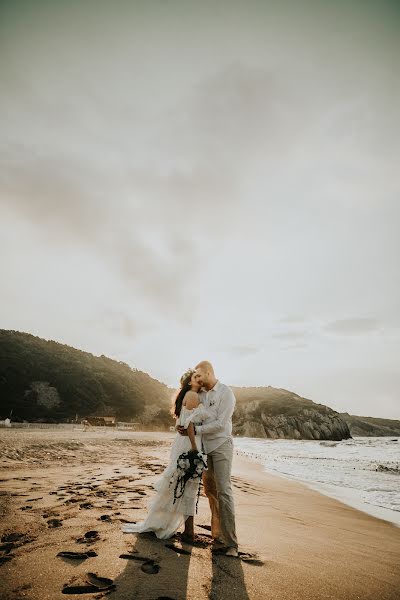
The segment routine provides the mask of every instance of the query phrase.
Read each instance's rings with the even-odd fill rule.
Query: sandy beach
[[[208,526],[210,518],[207,497],[201,496],[196,521],[197,545],[181,544],[180,539],[159,540],[152,535],[125,534],[120,530],[123,522],[140,520],[145,516],[147,502],[153,493],[152,482],[166,466],[173,433],[132,433],[108,429],[87,431],[0,429],[0,489],[1,539],[0,548],[1,600],[55,600],[66,596],[123,600],[241,599],[310,600],[324,599],[397,600],[400,596],[400,529],[393,524],[373,517],[308,488],[303,484],[265,473],[260,465],[238,455],[234,459],[233,477],[240,559],[212,555]]]

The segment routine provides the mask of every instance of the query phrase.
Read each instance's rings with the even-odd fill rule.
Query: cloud
[[[90,243],[98,239],[111,211],[99,198],[98,191],[102,184],[98,179],[94,171],[76,161],[63,156],[51,155],[30,153],[25,147],[18,150],[4,146],[0,159],[0,204],[5,208],[19,214],[23,219],[47,230],[51,227],[57,231],[57,236],[66,234],[69,239],[80,239]]]
[[[281,339],[301,339],[307,336],[308,336],[308,332],[304,331],[287,331],[283,332],[280,332],[272,334],[273,339],[274,338]]]
[[[234,346],[228,350],[228,352],[232,357],[237,358],[244,358],[250,356],[252,356],[260,352],[260,347],[252,346],[240,345],[238,346]]]
[[[371,318],[348,318],[332,321],[325,326],[326,331],[339,335],[360,335],[378,330],[380,324],[378,320]]]
[[[92,318],[87,320],[87,324],[100,328],[116,337],[122,336],[130,341],[136,340],[141,336],[153,331],[156,323],[145,322],[143,318],[137,320],[125,311],[111,308],[104,311],[102,314],[93,316]]]
[[[303,317],[294,315],[290,315],[286,317],[284,317],[282,318],[277,321],[276,322],[288,324],[295,323],[303,323],[307,320]]]
[[[268,158],[273,160],[279,155],[295,148],[293,142],[301,129],[305,131],[306,123],[296,118],[299,110],[307,111],[311,116],[311,109],[300,95],[300,89],[284,79],[277,69],[251,65],[237,60],[216,69],[196,84],[191,95],[185,99],[185,106],[178,107],[181,118],[177,128],[179,139],[193,150],[219,159],[219,163],[247,161],[251,158],[248,154],[249,147],[254,152],[261,148],[268,153]]]
[[[186,219],[189,227],[181,226],[177,218],[176,201],[174,210],[171,202],[172,219],[169,227],[164,219],[168,209],[168,198],[152,199],[152,209],[154,213],[150,219],[146,210],[135,212],[133,206],[124,198],[113,199],[112,187],[100,170],[86,168],[64,157],[27,156],[22,150],[17,159],[12,152],[7,155],[3,150],[2,163],[3,168],[0,177],[0,204],[3,209],[16,214],[42,231],[44,237],[53,247],[72,246],[78,243],[103,262],[108,263],[110,270],[132,294],[140,296],[157,311],[179,320],[187,320],[195,309],[196,299],[190,292],[192,274],[200,271],[201,251],[190,235],[190,218]],[[164,207],[158,211],[157,206]]]
[[[305,348],[308,346],[306,343],[299,343],[295,344],[292,344],[288,346],[278,348],[280,349],[278,350],[284,350],[282,351],[290,350],[294,350],[298,349]]]

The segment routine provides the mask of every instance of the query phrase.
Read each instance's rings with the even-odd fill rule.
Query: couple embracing
[[[148,515],[142,523],[126,523],[121,527],[124,533],[153,531],[159,539],[171,538],[184,525],[181,541],[194,542],[194,517],[196,510],[201,478],[209,501],[211,512],[211,533],[218,552],[230,556],[238,557],[238,547],[235,528],[235,517],[231,478],[233,452],[232,421],[236,400],[232,390],[216,378],[213,367],[208,361],[202,361],[194,369],[190,369],[181,377],[180,386],[173,407],[173,413],[176,419],[177,434],[172,445],[169,463],[162,475],[154,484],[157,494],[150,500]]]

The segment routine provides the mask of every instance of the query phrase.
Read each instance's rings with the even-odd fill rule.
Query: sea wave
[[[235,447],[239,452],[262,463],[266,470],[289,478],[301,481],[322,492],[340,499],[364,511],[399,524],[400,498],[400,445],[397,438],[390,437],[376,438],[356,437],[350,440],[336,441],[299,440],[242,438],[235,437]]]

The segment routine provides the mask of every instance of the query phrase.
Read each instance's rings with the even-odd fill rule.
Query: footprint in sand
[[[58,512],[50,511],[46,511],[48,512],[44,512],[42,515],[43,518],[56,517],[60,516]]]
[[[100,541],[100,537],[98,531],[93,530],[89,530],[91,531],[86,532],[83,537],[76,539],[77,544],[78,543],[88,543],[86,544],[92,543],[96,541]]]
[[[28,583],[26,583],[19,586],[17,587],[12,590],[13,593],[16,594],[17,598],[24,597],[26,597],[26,591],[33,588],[32,584]]]
[[[249,564],[251,564],[255,566],[264,566],[265,562],[258,558],[256,554],[244,552],[239,552],[239,558],[243,561]]]
[[[73,578],[70,583],[64,584],[62,591],[63,594],[85,594],[102,591],[108,591],[115,590],[116,586],[112,579],[101,577],[94,573],[87,573],[86,576],[79,578]]]
[[[4,542],[12,542],[27,543],[27,541],[30,541],[25,533],[15,532],[11,532],[13,533],[6,534],[1,537],[1,541]]]
[[[18,532],[14,532],[3,535],[1,538],[0,549],[0,565],[4,564],[10,561],[15,556],[10,552],[13,550],[32,541],[34,538],[30,537],[26,534]]]
[[[90,557],[94,557],[98,556],[96,552],[90,550],[86,552],[62,551],[61,551],[55,556],[59,557],[71,559],[76,560],[84,560]]]
[[[149,560],[141,565],[141,569],[144,573],[149,574],[157,574],[160,570],[161,567],[153,560]]]
[[[142,562],[141,569],[144,573],[149,574],[157,574],[160,570],[161,566],[152,559],[145,557],[139,555],[135,553],[131,553],[129,554],[122,554],[118,557],[120,558]]]
[[[54,518],[53,519],[49,519],[47,522],[48,528],[54,528],[61,527],[63,522],[62,519],[58,519]]]
[[[136,553],[136,551],[134,551],[128,554],[123,554],[119,555],[119,558],[127,559],[130,560],[134,560],[142,562],[150,561],[151,559],[147,557],[144,557]]]
[[[86,574],[86,581],[99,589],[107,589],[114,584],[115,585],[112,579],[103,577],[100,577],[95,573],[90,572]]]
[[[103,497],[107,496],[107,492],[103,491],[104,490],[99,490],[95,492],[95,495],[99,497]]]
[[[81,498],[77,497],[72,497],[64,501],[65,504],[76,503],[80,502]]]
[[[15,543],[13,542],[6,542],[1,544],[0,545],[0,551],[7,554],[15,547]]]

